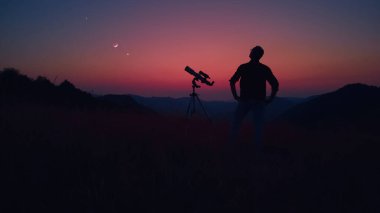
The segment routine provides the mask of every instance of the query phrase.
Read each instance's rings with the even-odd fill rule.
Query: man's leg
[[[232,143],[236,142],[241,125],[244,118],[251,108],[251,104],[249,102],[241,101],[237,103],[239,104],[238,105],[235,111],[231,127],[229,138],[229,142]]]
[[[265,108],[265,103],[261,101],[254,101],[252,105],[252,117],[254,129],[253,134],[254,134],[252,138],[254,140],[253,142],[257,147],[261,147],[263,144],[262,145],[263,135],[264,118]]]

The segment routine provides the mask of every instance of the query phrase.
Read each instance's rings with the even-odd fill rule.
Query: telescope
[[[207,118],[211,121],[210,116],[209,118],[208,114],[196,92],[195,91],[196,88],[200,88],[200,84],[199,86],[196,82],[199,81],[209,86],[212,86],[214,83],[214,81],[209,82],[211,81],[207,80],[210,79],[209,75],[201,71],[197,72],[196,72],[191,68],[188,66],[186,66],[185,69],[188,73],[194,76],[193,80],[192,81],[192,92],[190,95],[190,101],[187,108],[187,117],[190,117],[195,113],[196,109],[196,103],[198,102]]]
[[[194,76],[193,82],[193,86],[194,85],[198,88],[201,86],[197,85],[196,85],[195,81],[199,81],[209,86],[212,86],[214,83],[214,81],[211,82],[207,79],[210,79],[209,75],[203,72],[204,71],[199,71],[198,73],[188,66],[186,66],[185,69],[188,73]]]

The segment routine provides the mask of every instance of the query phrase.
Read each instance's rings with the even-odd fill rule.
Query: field
[[[3,196],[2,212],[375,212],[380,210],[379,194],[380,164],[378,137],[371,133],[359,132],[349,126],[339,127],[332,129],[308,129],[280,122],[268,123],[265,134],[265,145],[261,151],[250,143],[250,125],[245,123],[242,132],[242,136],[236,144],[227,143],[229,125],[228,121],[209,122],[200,117],[191,119],[151,114],[122,112],[114,110],[78,109],[27,104],[21,105],[1,105],[0,117],[1,189]]]

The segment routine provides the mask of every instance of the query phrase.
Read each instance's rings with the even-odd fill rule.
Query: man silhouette
[[[230,80],[231,91],[234,99],[238,101],[238,105],[234,114],[230,136],[230,142],[234,142],[238,137],[238,132],[244,118],[248,112],[252,111],[252,118],[254,127],[253,136],[252,138],[257,146],[262,146],[262,131],[263,126],[265,105],[271,103],[278,91],[279,83],[269,67],[261,63],[260,60],[264,53],[263,47],[257,46],[251,50],[249,57],[252,59],[247,63],[240,65],[235,73]],[[267,100],[266,95],[266,82],[269,82],[271,89],[271,95]],[[240,96],[237,95],[235,84],[240,80]]]

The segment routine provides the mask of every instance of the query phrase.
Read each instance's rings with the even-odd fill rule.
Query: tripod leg
[[[196,111],[196,99],[195,101],[196,94],[192,94],[192,99],[193,107],[191,112],[192,116]]]
[[[190,108],[192,104],[193,100],[192,102],[192,97],[190,97],[188,105],[186,114],[187,118],[191,117]]]
[[[198,99],[199,104],[201,107],[208,120],[210,120],[211,122],[211,120],[208,114],[201,101],[199,97],[197,96],[196,95],[197,101]]]

